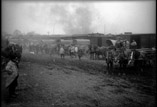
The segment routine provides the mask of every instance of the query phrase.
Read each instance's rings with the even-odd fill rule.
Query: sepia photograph
[[[2,21],[1,30],[1,107],[155,107],[156,105],[156,0],[73,0],[22,0],[2,0],[1,3],[1,23]]]

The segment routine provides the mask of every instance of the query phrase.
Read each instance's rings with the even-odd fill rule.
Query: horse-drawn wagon
[[[111,63],[119,63],[121,69],[122,68],[126,68],[128,66],[132,66],[138,69],[138,70],[143,71],[146,67],[150,67],[154,66],[155,63],[156,65],[156,52],[155,48],[148,48],[132,49],[128,48],[122,43],[122,46],[119,48],[116,47],[116,40],[106,40],[106,41],[108,45],[108,46],[112,46],[115,48],[110,48],[112,49],[107,51],[110,51],[114,49],[114,51],[112,51],[113,56],[114,56],[112,61],[114,61]],[[106,58],[109,60],[109,59],[108,55]],[[109,65],[108,63],[107,61],[107,65]],[[121,41],[123,42],[125,41]]]

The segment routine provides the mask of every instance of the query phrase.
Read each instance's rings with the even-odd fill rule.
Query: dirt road
[[[105,74],[106,68],[102,62],[97,62],[85,60],[80,61],[75,59],[62,59],[55,57],[31,55],[29,54],[24,54],[20,66],[19,70],[20,74],[19,79],[19,85],[17,91],[19,95],[6,104],[4,104],[8,107],[151,107],[155,106],[156,82],[154,78],[142,77],[144,76],[124,75],[120,76],[112,74]]]

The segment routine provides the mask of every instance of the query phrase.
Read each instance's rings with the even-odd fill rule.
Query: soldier
[[[1,95],[2,93],[1,98],[2,98],[1,101],[4,102],[5,102],[6,94],[7,90],[6,89],[6,84],[5,86],[6,82],[5,84],[6,76],[7,75],[9,75],[5,72],[5,68],[8,61],[8,59],[1,55]]]
[[[116,42],[115,45],[116,48],[119,49],[123,46],[122,42],[120,37],[118,37]]]
[[[75,54],[75,48],[73,44],[71,44],[70,49],[70,55],[72,59]]]
[[[126,41],[126,49],[129,49],[130,47],[130,43],[127,39]]]
[[[113,67],[114,55],[113,50],[110,46],[106,54],[106,59],[107,67],[108,69],[112,69]]]
[[[131,45],[132,49],[136,49],[137,48],[137,44],[135,40],[132,40],[132,41]]]
[[[8,63],[7,64],[5,68],[5,70],[8,74],[6,80],[6,84],[5,85],[7,89],[8,87],[9,91],[9,96],[12,97],[16,97],[17,93],[16,95],[15,90],[18,84],[18,80],[17,82],[19,74],[18,73],[17,61],[16,60],[13,56],[11,56]]]
[[[63,46],[61,46],[59,50],[59,51],[61,58],[64,58],[65,51]]]
[[[3,71],[2,74],[3,81],[5,81],[4,83],[4,87],[5,91],[7,89],[9,89],[9,96],[11,97],[15,97],[16,95],[15,90],[17,86],[18,73],[18,69],[17,64],[18,62],[16,58],[16,55],[14,54],[12,45],[7,45],[6,47],[3,43],[2,47],[2,51],[1,58],[3,60],[1,64],[1,70]]]
[[[75,51],[74,52],[75,57],[77,57],[78,53],[78,47],[76,45],[74,48]]]
[[[78,49],[78,55],[80,61],[81,59],[81,58],[83,55],[83,49]]]

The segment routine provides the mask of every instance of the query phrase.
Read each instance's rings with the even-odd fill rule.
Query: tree
[[[15,30],[13,33],[13,38],[14,38],[18,39],[23,38],[23,33],[19,30]]]
[[[22,35],[22,32],[19,30],[15,30],[13,33],[14,36],[18,36]]]
[[[2,36],[6,38],[10,38],[12,35],[6,32],[2,31]]]
[[[35,32],[33,31],[29,32],[26,34],[29,36],[31,36],[35,35]]]
[[[29,38],[31,38],[35,36],[37,34],[33,31],[29,32],[25,35]]]

